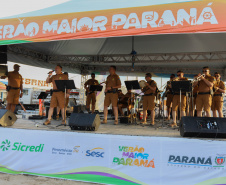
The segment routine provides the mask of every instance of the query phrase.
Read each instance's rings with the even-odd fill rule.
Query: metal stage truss
[[[218,65],[213,65],[217,63],[222,63],[226,61],[226,51],[219,51],[217,52],[210,52],[176,53],[170,53],[140,54],[136,54],[134,62],[135,66],[134,68],[135,72],[144,72],[149,71],[155,73],[171,73],[172,69],[174,71],[180,69],[189,74],[196,74],[200,72],[200,68],[196,65],[199,61],[203,65],[212,65],[211,68],[212,71],[219,71],[225,80],[226,74],[226,68]],[[126,72],[131,72],[132,56],[131,54],[109,55],[46,55],[37,51],[28,49],[24,47],[17,45],[8,45],[8,52],[15,54],[20,55],[49,63],[59,63],[65,66],[76,68],[80,70],[81,74],[86,74],[92,71],[107,71],[109,65],[117,65],[117,71]],[[187,63],[195,65],[184,66],[178,65],[176,64],[187,64]]]
[[[8,51],[11,52],[33,58],[48,62],[55,62],[55,61],[63,63],[71,63],[69,62],[83,63],[90,64],[90,62],[93,63],[107,63],[105,64],[112,63],[132,63],[132,58],[131,60],[132,55],[131,54],[109,55],[46,55],[42,53],[22,47],[18,45],[8,45]],[[204,52],[182,53],[166,53],[144,54],[137,54],[135,55],[135,59],[136,63],[140,63],[163,62],[210,62],[225,61],[226,59],[226,51],[219,51],[217,52]]]

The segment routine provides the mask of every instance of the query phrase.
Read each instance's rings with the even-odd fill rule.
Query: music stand
[[[73,80],[55,80],[56,85],[58,90],[60,90],[64,92],[65,94],[65,98],[64,102],[65,100],[64,105],[65,105],[64,110],[64,115],[65,127],[66,125],[66,96],[67,92],[65,92],[69,89],[76,89],[75,85]],[[59,126],[63,125],[61,124],[62,125],[57,125]]]
[[[191,81],[172,81],[171,84],[173,93],[174,92],[180,92],[180,121],[181,119],[181,99],[182,91],[186,93],[187,92],[191,92],[192,90],[192,85]]]
[[[125,81],[125,83],[127,90],[134,90],[141,89],[139,84],[138,80],[134,80],[130,81]]]
[[[48,94],[49,93],[43,92],[41,92],[38,97],[37,99],[42,99],[43,100],[47,98]]]
[[[48,95],[46,92],[41,92],[38,97],[37,99],[41,99],[42,101],[42,114],[40,118],[43,118],[43,111],[44,103],[44,99],[46,99]]]
[[[131,90],[131,106],[132,104],[133,94],[132,90],[136,90],[141,89],[139,84],[138,80],[133,80],[131,81],[125,81],[125,83],[127,90]],[[136,120],[137,118],[136,109],[135,105],[136,107],[135,101],[136,103],[136,96],[133,97],[135,97],[133,101],[134,105],[133,111],[135,114],[135,120],[134,124],[137,124]],[[131,118],[130,122],[132,125],[133,121],[132,110],[131,111]]]
[[[191,92],[192,88],[192,84],[190,80],[188,81],[172,81],[171,83],[172,87],[172,91],[175,92],[183,91],[184,92]]]
[[[90,85],[89,91],[90,90],[91,92],[98,91],[102,91],[103,87],[104,86],[98,85]]]
[[[60,90],[64,92],[66,92],[67,89],[76,89],[75,85],[73,80],[55,80],[56,85],[58,90]]]

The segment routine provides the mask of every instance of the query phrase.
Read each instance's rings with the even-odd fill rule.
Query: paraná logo
[[[1,144],[2,144],[0,147],[2,151],[5,151],[9,149],[10,147],[10,141],[6,139],[4,142],[3,140]]]
[[[218,165],[223,165],[225,162],[225,157],[221,156],[217,156],[215,159],[215,163]]]

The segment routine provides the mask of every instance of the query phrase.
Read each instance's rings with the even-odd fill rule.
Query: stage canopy
[[[91,71],[102,73],[107,70],[108,66],[114,64],[118,66],[118,70],[122,74],[134,74],[138,75],[148,71],[152,72],[158,75],[163,74],[175,73],[177,69],[181,69],[188,73],[193,74],[201,72],[201,67],[207,65],[211,67],[212,72],[219,71],[226,77],[225,63],[226,55],[226,39],[225,35],[226,25],[226,18],[225,14],[226,4],[225,0],[161,0],[157,1],[153,0],[117,0],[113,1],[107,0],[100,0],[96,1],[88,0],[75,0],[77,1],[63,0],[47,1],[41,0],[22,0],[17,2],[9,0],[1,6],[0,21],[0,44],[4,45],[8,45],[8,59],[11,61],[38,66],[49,67],[56,63],[60,63],[68,68],[69,72],[77,72],[85,74]]]

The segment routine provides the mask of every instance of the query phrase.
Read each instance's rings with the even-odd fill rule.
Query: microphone
[[[54,72],[56,70],[53,70],[48,73],[47,74]]]

